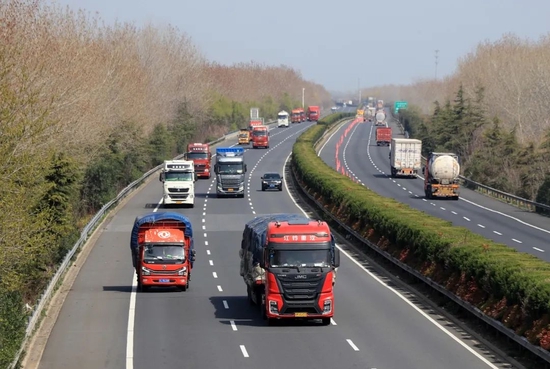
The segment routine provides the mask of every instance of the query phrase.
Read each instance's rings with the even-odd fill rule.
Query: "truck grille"
[[[178,200],[185,200],[190,195],[186,194],[169,194],[169,196],[171,199]]]
[[[221,181],[222,186],[225,188],[225,187],[229,187],[234,188],[234,187],[238,188],[240,185],[242,181],[238,179],[225,179]]]
[[[168,188],[169,193],[187,193],[189,192],[189,188]]]
[[[319,292],[320,292],[325,275],[317,276],[309,276],[308,280],[297,281],[292,275],[289,277],[285,277],[277,276],[284,296],[286,301],[299,300],[309,300],[316,299]]]
[[[195,165],[195,171],[198,172],[204,172],[206,168],[206,165],[204,164],[199,164]]]

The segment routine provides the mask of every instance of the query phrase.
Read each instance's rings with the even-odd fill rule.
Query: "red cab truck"
[[[336,271],[340,263],[340,255],[329,227],[326,222],[313,220],[297,214],[269,214],[259,216],[245,224],[240,252],[240,274],[246,283],[248,299],[253,304],[259,305],[263,318],[271,325],[276,319],[320,319],[323,325],[329,325],[334,314],[334,286],[336,278]]]
[[[138,288],[141,292],[145,292],[151,287],[176,287],[185,292],[189,286],[191,272],[195,259],[195,251],[193,245],[193,234],[191,222],[188,218],[181,214],[173,212],[156,212],[143,215],[136,218],[131,233],[130,245],[132,256],[133,265],[136,271],[138,283]]]
[[[313,121],[317,122],[320,118],[320,107],[318,106],[309,106],[307,110],[307,120],[309,121]]]
[[[304,121],[305,121],[305,113],[303,109],[301,108],[296,108],[291,111],[291,123],[300,123]]]
[[[252,132],[252,145],[254,149],[262,147],[265,148],[269,148],[269,131],[267,126],[254,126]]]
[[[389,127],[376,127],[376,142],[377,146],[389,146],[391,142],[392,136],[392,129]]]
[[[210,147],[208,143],[190,143],[187,147],[187,151],[184,158],[189,161],[193,161],[194,163],[195,172],[198,178],[205,178],[209,179],[211,176],[211,168],[212,156],[210,151]]]
[[[249,121],[249,125],[248,130],[249,128],[250,133],[252,133],[254,127],[259,126],[265,125],[264,124],[263,118],[258,118],[260,119],[252,119]]]

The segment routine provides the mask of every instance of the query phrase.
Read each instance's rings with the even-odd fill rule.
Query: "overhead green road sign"
[[[400,109],[407,109],[408,105],[409,104],[405,101],[396,101],[394,104],[394,114],[397,114]]]

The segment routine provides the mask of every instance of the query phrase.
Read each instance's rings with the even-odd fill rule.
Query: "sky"
[[[550,32],[550,0],[463,0],[459,1],[439,0],[399,0],[383,1],[361,0],[334,1],[320,0],[201,0],[52,0],[59,4],[96,12],[108,23],[119,21],[134,23],[139,26],[151,23],[161,26],[168,24],[175,26],[190,37],[208,59],[224,64],[255,61],[272,65],[287,65],[300,71],[305,79],[324,85],[330,92],[344,92],[384,84],[409,84],[417,80],[435,77],[435,50],[439,50],[437,72],[438,78],[450,74],[456,69],[458,59],[475,50],[476,45],[484,40],[495,41],[507,33],[534,40]]]

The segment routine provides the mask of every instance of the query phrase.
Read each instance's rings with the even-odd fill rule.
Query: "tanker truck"
[[[460,186],[459,181],[460,167],[458,154],[450,153],[439,153],[431,152],[428,156],[424,169],[424,185],[425,195],[427,199],[438,198],[451,198],[454,200],[459,200],[459,192]]]
[[[375,118],[376,122],[376,126],[382,126],[386,125],[385,121],[386,117],[385,113],[383,110],[379,110],[377,111],[376,112]]]

